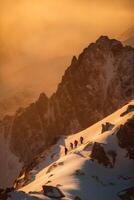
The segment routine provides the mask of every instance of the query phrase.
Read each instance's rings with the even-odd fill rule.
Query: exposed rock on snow
[[[129,113],[129,112],[133,112],[134,110],[134,105],[129,105],[126,111],[121,114],[121,116],[123,116]]]
[[[110,160],[107,155],[105,151],[103,146],[102,145],[102,144],[95,142],[93,146],[92,153],[91,152],[91,157],[92,161],[97,160],[99,164],[102,164],[106,167],[110,166],[111,168],[112,166],[112,162],[111,164]]]
[[[129,119],[125,125],[121,125],[119,131],[117,133],[117,137],[119,142],[119,146],[127,150],[127,155],[130,159],[134,159],[134,116],[130,119]]]
[[[106,124],[102,124],[102,129],[101,133],[105,132],[106,131],[111,130],[114,126],[114,125],[108,122],[104,123]]]
[[[114,167],[116,160],[117,154],[114,150],[110,150],[106,153],[112,158],[112,166]]]
[[[48,169],[46,173],[49,173],[56,168],[56,167],[61,166],[65,163],[64,162],[61,162],[57,163],[53,163]]]
[[[34,160],[29,164],[23,167],[20,171],[18,178],[16,179],[15,180],[13,184],[16,189],[20,188],[26,184],[28,184],[31,179],[30,173],[31,171],[38,163],[36,159],[32,159]]]
[[[65,196],[59,188],[52,186],[45,185],[43,186],[42,186],[44,194],[45,195],[51,198],[60,199],[64,197],[65,197]]]
[[[85,174],[85,173],[79,169],[75,171],[75,175],[80,176],[86,175]]]

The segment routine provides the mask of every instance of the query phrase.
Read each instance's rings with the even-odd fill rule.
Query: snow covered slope
[[[134,179],[134,175],[133,171],[134,167],[134,100],[125,106],[109,116],[83,131],[76,134],[60,138],[60,140],[48,151],[44,153],[34,161],[35,166],[28,169],[17,179],[16,186],[21,188],[13,192],[10,195],[9,200],[15,200],[54,199],[47,196],[52,196],[56,198],[61,192],[65,197],[57,199],[70,200],[105,200],[134,199],[134,195],[131,199],[129,194],[133,195]],[[84,137],[84,141],[83,144],[78,143],[78,147],[72,150],[70,148],[70,142],[74,142],[75,139],[79,141],[80,136]],[[64,145],[70,150],[67,155],[64,154]],[[42,186],[44,185],[45,196],[43,193]]]

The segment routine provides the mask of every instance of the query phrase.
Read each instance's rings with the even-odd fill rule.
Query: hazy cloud
[[[100,34],[106,34],[112,37],[117,36],[134,23],[134,17],[133,13],[134,9],[134,1],[132,0],[88,0],[5,0],[1,2],[0,11],[0,25],[1,29],[0,34],[0,74],[1,88],[5,89],[9,89],[13,91],[28,87],[34,88],[36,92],[44,90],[49,94],[56,89],[57,84],[60,80],[61,77],[64,72],[65,68],[69,65],[71,58],[74,54],[79,54],[81,50],[87,46],[89,42],[94,41]]]

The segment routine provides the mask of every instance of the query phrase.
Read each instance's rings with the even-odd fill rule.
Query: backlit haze
[[[101,35],[108,35],[111,37],[117,37],[134,23],[134,0],[55,0],[1,0],[0,5],[0,96],[3,97],[8,94],[16,92],[20,90],[31,89],[37,94],[44,91],[49,97],[56,89],[57,85],[60,81],[65,70],[69,65],[73,55],[77,55],[91,42]]]

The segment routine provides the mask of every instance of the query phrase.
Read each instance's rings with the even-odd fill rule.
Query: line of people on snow
[[[72,151],[75,147],[76,149],[78,145],[78,140],[75,140],[74,143],[70,142],[70,148]],[[80,140],[80,144],[83,144],[83,141],[84,139],[81,135]],[[65,151],[65,155],[67,155],[68,151],[68,148],[66,146],[64,150]]]

